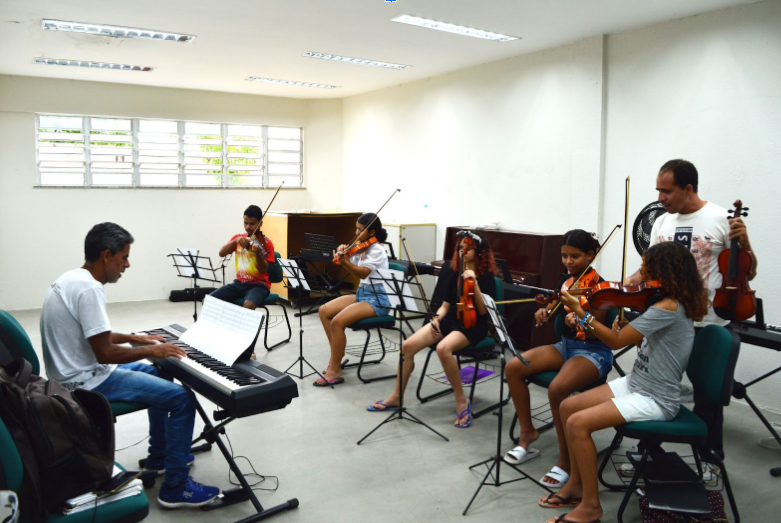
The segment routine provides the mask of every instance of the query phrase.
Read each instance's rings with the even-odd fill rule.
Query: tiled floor
[[[369,521],[373,522],[454,521],[490,522],[503,521],[543,522],[559,512],[536,507],[543,490],[526,480],[498,488],[484,487],[465,519],[460,516],[486,469],[467,470],[469,465],[490,457],[496,450],[497,416],[479,417],[468,430],[456,430],[452,425],[456,415],[451,396],[421,405],[410,393],[410,411],[451,439],[447,443],[415,423],[396,421],[386,425],[360,446],[355,443],[387,415],[367,412],[365,406],[388,395],[392,381],[361,384],[352,369],[345,372],[346,382],[332,390],[311,387],[312,377],[297,381],[300,396],[284,409],[235,421],[226,429],[235,455],[242,471],[254,470],[268,477],[258,487],[275,487],[274,475],[280,479],[277,491],[256,491],[260,502],[267,508],[294,497],[301,501],[298,509],[273,516],[278,522]],[[735,403],[726,410],[725,436],[729,470],[744,522],[778,521],[781,478],[770,477],[768,468],[781,465],[781,451],[759,447],[758,440],[769,435],[747,407]],[[178,323],[185,326],[192,325],[192,304],[151,301],[109,305],[109,316],[115,331],[127,332]],[[140,412],[119,418],[117,428],[117,460],[132,468],[145,454],[146,415]],[[237,521],[254,513],[249,501],[215,512],[161,510],[156,501],[157,487],[146,492],[150,499],[150,521],[180,521],[183,516],[190,521]],[[225,488],[229,486],[228,466],[216,446],[211,452],[198,455],[192,472],[197,480]],[[327,364],[327,343],[316,315],[304,317],[304,354],[319,370]],[[298,357],[298,319],[292,316],[294,340],[270,353],[259,347],[258,359],[282,371]],[[536,443],[543,456],[528,463],[525,469],[536,479],[556,462],[557,446],[554,432],[547,432]],[[31,336],[36,349],[40,351],[39,310],[13,312]],[[498,379],[477,387],[477,402],[484,406],[498,399]],[[605,511],[604,521],[613,521],[622,495],[604,490],[601,497]],[[366,373],[389,374],[395,369],[395,353]],[[511,447],[506,431],[513,411],[507,406],[501,446],[503,452]],[[624,521],[640,522],[636,498],[631,501]],[[595,436],[599,449],[608,444],[614,432],[608,429]],[[546,392],[532,387],[533,401],[543,404]],[[502,480],[518,477],[510,468],[502,467]],[[269,339],[278,340],[285,328],[275,327]],[[363,334],[351,334],[350,343],[362,342]],[[623,367],[631,368],[630,355]],[[208,413],[214,408],[204,401]],[[413,386],[419,377],[413,373]],[[203,426],[198,419],[196,431]]]

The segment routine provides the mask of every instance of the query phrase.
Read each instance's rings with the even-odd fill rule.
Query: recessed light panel
[[[276,79],[261,77],[250,77],[245,80],[270,83],[290,85],[319,88],[332,89],[338,88],[339,86],[315,83],[286,80]]]
[[[443,31],[461,35],[468,36],[502,42],[517,40],[517,37],[510,36],[443,22],[407,15],[403,15],[391,20],[392,21],[416,26],[426,28]]]
[[[314,58],[337,61],[351,63],[359,65],[378,67],[399,70],[403,70],[412,66],[407,65],[390,63],[371,60],[323,53],[313,52],[308,52],[302,55],[304,57]]]
[[[125,38],[138,38],[165,41],[171,41],[187,43],[191,42],[196,36],[153,30],[111,25],[64,21],[48,19],[43,19],[42,24],[43,29],[50,30],[72,32],[102,36]]]
[[[135,71],[148,72],[153,71],[154,67],[131,65],[119,64],[104,62],[84,61],[80,60],[60,59],[38,57],[34,59],[34,63],[40,65],[54,65],[104,69],[116,70]]]

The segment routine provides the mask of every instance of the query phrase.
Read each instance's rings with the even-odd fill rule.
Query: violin
[[[574,296],[580,296],[581,304],[585,297],[591,307],[597,310],[608,310],[614,308],[627,308],[641,313],[646,311],[651,306],[664,298],[666,294],[660,281],[650,280],[636,285],[626,285],[616,282],[602,282],[590,288],[582,288],[572,289],[566,292]],[[537,295],[537,303],[546,304],[561,297],[561,290],[549,296]]]
[[[749,288],[748,276],[754,271],[755,259],[749,251],[738,247],[738,239],[734,238],[731,242],[729,249],[723,251],[719,254],[718,261],[719,270],[723,277],[722,286],[717,290],[713,300],[713,310],[721,318],[732,321],[743,321],[755,315],[757,308],[757,303],[754,291]],[[734,204],[735,208],[731,213],[732,219],[747,215],[748,208],[742,207],[742,200],[736,200]]]
[[[339,253],[334,257],[333,262],[336,265],[340,265],[342,261],[345,257],[350,257],[354,255],[359,254],[363,252],[368,249],[371,245],[376,244],[378,241],[376,237],[372,236],[366,241],[355,244],[344,252],[340,254]]]
[[[598,284],[600,278],[595,269],[591,268],[579,279],[577,290],[585,289],[589,289]],[[569,290],[576,281],[576,277],[573,275],[565,281],[562,287]],[[580,301],[580,305],[584,310],[588,310],[589,303],[585,296],[581,294],[579,301]],[[565,306],[565,312],[569,313],[571,311],[569,307]]]
[[[461,276],[464,271],[464,258],[473,242],[470,238],[465,238],[463,250],[460,255],[458,289],[459,301],[457,305],[457,316],[467,330],[475,326],[477,322],[477,312],[474,304],[475,284],[475,280],[472,278],[465,279]]]

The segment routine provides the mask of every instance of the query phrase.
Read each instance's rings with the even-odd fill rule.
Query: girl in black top
[[[488,311],[481,294],[486,293],[493,298],[496,291],[494,275],[495,271],[495,263],[490,247],[482,236],[465,231],[451,262],[454,272],[448,285],[445,299],[430,323],[424,326],[402,343],[403,361],[403,385],[406,389],[414,364],[414,355],[423,349],[436,344],[436,350],[448,379],[453,388],[458,416],[454,426],[461,428],[470,427],[472,420],[471,406],[463,391],[459,367],[453,354],[484,339],[488,333]],[[457,316],[457,306],[459,299],[457,292],[459,278],[475,279],[474,303],[477,315],[477,323],[471,328],[467,330]],[[397,410],[399,405],[400,389],[398,375],[396,385],[392,394],[387,398],[367,407],[369,411]],[[463,253],[463,274],[458,274],[460,257]]]

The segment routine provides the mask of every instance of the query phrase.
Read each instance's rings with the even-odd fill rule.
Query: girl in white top
[[[390,311],[390,303],[382,284],[372,285],[371,278],[381,278],[377,270],[389,268],[387,254],[381,244],[387,239],[387,233],[378,217],[372,213],[365,213],[359,217],[356,223],[356,243],[375,241],[359,252],[350,256],[342,256],[347,250],[348,245],[340,245],[334,255],[341,258],[340,264],[351,273],[361,278],[360,285],[356,294],[341,296],[320,307],[319,315],[329,341],[331,352],[330,360],[323,378],[318,378],[312,385],[322,387],[343,383],[341,363],[345,353],[346,341],[345,329],[359,320],[372,317],[388,315]]]

